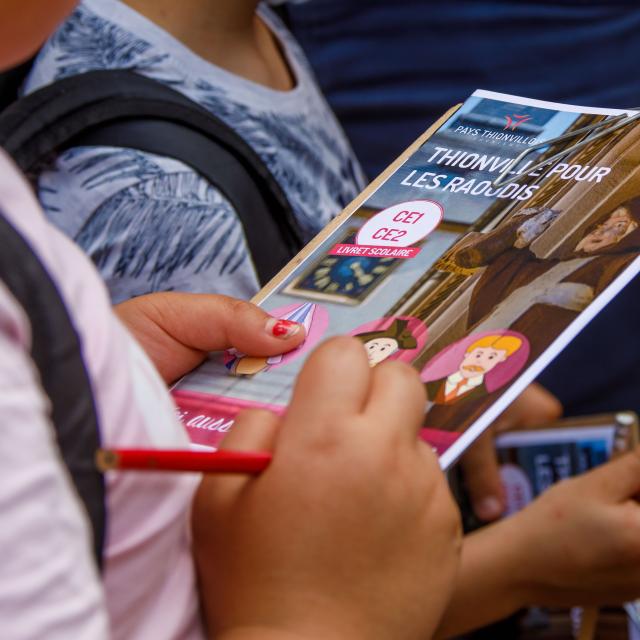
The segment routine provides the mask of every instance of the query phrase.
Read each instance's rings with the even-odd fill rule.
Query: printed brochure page
[[[634,123],[596,139],[597,130],[568,141],[552,142],[553,138],[629,112],[560,105],[477,90],[452,116],[330,232],[324,232],[317,248],[283,277],[260,302],[272,315],[304,323],[308,334],[305,343],[294,351],[279,357],[257,358],[234,352],[212,354],[208,361],[174,387],[174,398],[194,444],[215,447],[231,427],[235,415],[245,407],[264,407],[281,413],[286,407],[297,375],[310,351],[325,338],[343,333],[355,336],[365,346],[371,367],[391,358],[407,362],[417,369],[424,384],[427,398],[422,436],[437,450],[446,469],[640,269],[640,125]],[[497,187],[493,182],[525,148],[532,152],[508,173],[515,181]],[[594,141],[536,169],[537,165],[587,136]]]

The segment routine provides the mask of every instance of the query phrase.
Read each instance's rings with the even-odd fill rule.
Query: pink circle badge
[[[381,211],[368,220],[360,229],[356,237],[356,245],[384,247],[408,247],[423,239],[436,229],[442,220],[444,212],[442,206],[437,202],[430,200],[415,200],[396,204]]]

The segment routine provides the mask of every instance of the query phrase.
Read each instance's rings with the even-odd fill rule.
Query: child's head
[[[57,26],[75,6],[77,0],[3,0],[0,4],[0,71],[9,68],[29,58],[44,42]]]

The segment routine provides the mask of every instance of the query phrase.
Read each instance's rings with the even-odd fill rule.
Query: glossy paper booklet
[[[640,271],[640,125],[636,121],[598,138],[599,128],[566,141],[554,141],[560,136],[604,121],[619,122],[629,112],[569,106],[477,90],[464,104],[445,115],[368,188],[258,295],[257,301],[274,316],[303,322],[308,334],[303,346],[281,357],[251,358],[236,352],[212,354],[208,361],[177,384],[173,395],[194,444],[215,447],[232,425],[234,416],[245,407],[264,407],[281,413],[286,407],[297,375],[311,349],[328,336],[347,333],[362,341],[372,366],[391,358],[413,364],[424,383],[427,397],[422,435],[438,452],[446,469],[599,311]],[[586,139],[590,142],[540,167],[535,165]],[[516,181],[498,186],[494,182],[506,168]],[[532,152],[514,167],[510,163],[527,148]]]

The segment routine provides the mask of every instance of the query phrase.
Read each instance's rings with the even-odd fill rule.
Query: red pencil
[[[96,465],[101,471],[116,470],[161,471],[185,471],[209,473],[216,472],[258,474],[266,468],[271,460],[271,454],[266,452],[221,451],[209,452],[204,451],[151,449],[99,449],[96,454]]]

